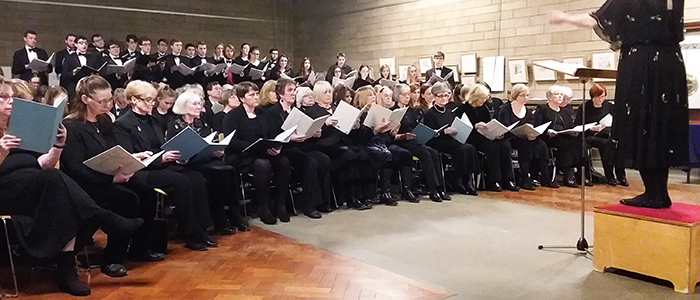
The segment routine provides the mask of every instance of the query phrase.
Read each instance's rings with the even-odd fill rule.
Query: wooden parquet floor
[[[553,189],[540,187],[533,191],[522,190],[518,192],[512,192],[508,191],[498,192],[480,191],[478,195],[482,196],[516,202],[548,207],[568,211],[576,211],[580,210],[581,188],[560,187],[559,189]],[[606,184],[597,184],[591,187],[586,187],[586,211],[592,212],[594,207],[607,204],[617,203],[621,199],[630,198],[642,193],[644,190],[643,184],[641,180],[629,179],[630,186],[626,187],[618,186],[614,187]],[[672,201],[700,205],[700,185],[696,183],[687,184],[670,182],[668,188]]]
[[[90,270],[92,295],[84,299],[124,300],[129,299],[176,300],[180,299],[245,300],[290,299],[414,299],[418,300],[443,299],[452,294],[441,288],[426,284],[356,260],[305,244],[257,227],[251,227],[253,231],[218,238],[219,246],[203,253],[187,250],[179,242],[169,245],[171,252],[165,260],[157,263],[131,263],[126,266],[130,269],[128,277],[118,278],[109,278],[96,269]],[[34,275],[33,284],[24,283],[25,288],[20,295],[20,299],[47,299],[56,300],[77,298],[59,292],[49,278],[51,271],[35,269],[34,273],[47,273],[40,276]],[[82,273],[81,279],[87,283],[87,273]]]

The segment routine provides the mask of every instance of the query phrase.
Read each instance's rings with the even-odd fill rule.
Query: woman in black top
[[[239,106],[240,106],[240,101],[235,93],[235,85],[234,88],[223,91],[220,103],[224,105],[223,110],[215,114],[213,120],[212,128],[216,131],[220,133],[224,133],[223,125],[223,121],[226,115],[231,111]]]
[[[448,127],[438,133],[438,136],[427,142],[427,145],[443,153],[447,153],[451,154],[456,177],[452,177],[452,182],[456,191],[463,194],[472,195],[478,195],[473,182],[473,173],[477,170],[476,150],[471,144],[467,143],[461,144],[451,136],[457,133],[457,129],[452,127]],[[435,103],[426,113],[423,121],[426,126],[436,130],[450,124],[454,121],[458,107],[455,103],[450,101],[451,92],[447,86],[443,83],[437,83],[430,88],[435,97]]]
[[[277,80],[282,77],[282,73],[283,74],[291,79],[293,76],[293,72],[291,68],[289,68],[289,59],[284,53],[279,56],[278,62],[269,72],[268,80]]]
[[[176,93],[170,87],[166,86],[158,89],[157,104],[153,109],[151,113],[153,117],[159,124],[161,129],[165,130],[170,122],[174,117],[174,115],[171,109],[176,99]]]
[[[143,219],[126,219],[97,205],[91,197],[72,179],[54,167],[58,162],[65,145],[66,129],[60,124],[56,141],[52,148],[45,154],[19,149],[22,139],[9,134],[7,128],[12,109],[14,93],[10,82],[0,77],[0,213],[11,215],[20,250],[34,259],[41,260],[53,259],[57,265],[56,282],[62,291],[78,296],[90,295],[90,288],[79,281],[76,271],[74,250],[77,236],[84,226],[97,226],[110,236],[130,236],[142,223]]]
[[[510,142],[502,136],[498,137],[493,140],[489,140],[477,131],[478,130],[486,127],[486,124],[492,119],[488,108],[484,105],[490,96],[490,92],[486,86],[478,84],[473,87],[463,97],[466,101],[463,105],[463,109],[467,116],[474,126],[474,130],[466,140],[478,150],[484,153],[486,157],[485,166],[481,166],[486,170],[486,189],[499,192],[504,188],[513,191],[518,191],[519,189],[514,182],[514,176],[512,168],[511,149]]]
[[[356,79],[353,85],[352,89],[356,91],[361,87],[368,85],[372,85],[373,81],[374,81],[371,77],[370,70],[369,66],[365,64],[362,64],[357,70],[356,76],[355,74]]]
[[[176,162],[180,159],[178,151],[166,151],[157,159],[146,168],[136,172],[134,176],[151,188],[159,188],[166,192],[169,200],[176,206],[175,213],[178,220],[178,226],[185,240],[187,248],[194,250],[206,250],[207,247],[216,245],[206,233],[205,228],[212,224],[211,217],[208,206],[206,182],[201,173],[184,167]],[[132,109],[115,122],[117,143],[130,153],[147,153],[151,155],[158,152],[165,141],[164,131],[149,113],[153,109],[157,92],[151,84],[139,80],[128,83],[125,93],[127,98],[132,104]]]
[[[393,97],[396,103],[396,108],[409,107],[401,121],[401,125],[395,137],[394,144],[408,150],[414,156],[418,157],[421,163],[422,169],[422,174],[426,181],[429,192],[429,197],[432,201],[439,202],[443,200],[451,200],[451,197],[446,194],[444,190],[444,180],[441,169],[442,167],[439,153],[434,149],[426,145],[418,144],[415,140],[415,136],[412,132],[415,127],[423,121],[423,111],[410,105],[410,90],[408,85],[404,84],[398,84],[394,89]]]
[[[546,95],[549,103],[538,106],[535,112],[535,127],[551,121],[551,123],[541,138],[546,142],[548,146],[556,148],[555,155],[557,168],[563,171],[563,185],[570,187],[577,187],[578,185],[574,176],[573,168],[581,166],[585,162],[581,152],[581,140],[576,133],[558,134],[555,132],[573,128],[573,117],[568,110],[560,108],[564,97],[563,93],[556,84],[548,89]]]
[[[210,212],[216,229],[220,234],[234,234],[236,229],[230,225],[229,218],[236,227],[242,230],[247,230],[248,225],[242,218],[238,209],[238,202],[236,190],[237,175],[234,169],[223,162],[223,150],[217,150],[211,153],[205,150],[191,158],[185,167],[198,171],[207,179],[207,186]],[[192,129],[202,137],[206,137],[212,133],[211,127],[200,118],[203,100],[196,93],[186,92],[179,96],[173,107],[173,112],[177,117],[168,124],[165,137],[169,140],[188,127]],[[229,215],[227,216],[223,205],[229,206]],[[224,138],[222,133],[219,138]]]
[[[618,184],[625,186],[629,185],[626,179],[626,174],[623,160],[617,159],[616,142],[610,138],[610,127],[607,127],[603,124],[599,124],[586,131],[586,141],[587,147],[594,147],[599,149],[606,179],[607,184],[614,186]],[[612,104],[606,101],[607,91],[604,85],[598,83],[593,85],[589,91],[592,100],[585,103],[585,122],[590,124],[598,122],[606,116],[612,113]],[[576,125],[581,125],[583,121],[581,106],[577,111],[575,122]],[[617,175],[617,181],[614,179]]]
[[[252,82],[256,84],[260,89],[265,82],[264,76],[259,78],[253,78],[253,74],[250,73],[258,71],[261,73],[264,71],[266,64],[261,62],[259,58],[260,54],[260,49],[256,46],[252,46],[248,55],[248,64],[244,71],[244,75],[243,80]]]
[[[510,143],[512,148],[518,150],[518,159],[520,170],[520,187],[527,190],[535,190],[535,184],[530,175],[539,175],[542,186],[557,188],[560,186],[555,182],[548,166],[548,151],[546,143],[541,139],[536,136],[531,136],[526,139],[520,138],[508,133],[506,138]],[[533,111],[527,109],[525,106],[529,98],[529,88],[522,84],[516,84],[511,90],[509,103],[503,105],[497,110],[496,119],[504,125],[508,127],[516,123],[515,127],[527,124],[534,124],[534,116]]]
[[[102,207],[110,210],[122,216],[132,218],[139,215],[140,206],[144,208],[155,207],[155,199],[149,196],[149,188],[136,180],[131,180],[132,174],[118,172],[113,175],[102,174],[87,167],[83,162],[116,145],[113,127],[111,119],[107,114],[111,106],[110,95],[111,88],[108,82],[100,76],[94,75],[81,80],[76,92],[77,96],[70,115],[63,121],[68,131],[65,148],[61,157],[61,169],[70,176]],[[127,236],[110,236],[101,264],[101,271],[111,277],[125,276],[127,272],[124,262],[131,237]],[[152,221],[155,216],[155,211],[142,209],[140,216],[145,220],[149,220],[134,234],[131,250],[132,256],[141,257],[149,255],[162,259],[164,254],[158,254],[148,253],[148,242]],[[82,238],[91,239],[95,229],[87,231]],[[145,157],[145,154],[134,154],[139,157]],[[141,200],[148,203],[139,205]]]
[[[310,139],[309,142],[313,144],[314,148],[328,155],[331,159],[331,177],[338,205],[342,206],[345,202],[348,208],[363,210],[371,208],[371,199],[376,193],[376,173],[372,167],[366,152],[354,144],[346,134],[334,127],[338,122],[337,118],[330,116],[326,121],[320,137]],[[302,111],[312,118],[316,118],[333,114],[337,106],[331,104],[331,91],[338,96],[338,101],[346,101],[339,98],[350,99],[346,104],[351,105],[352,99],[352,91],[343,85],[339,85],[334,90],[327,81],[318,81],[314,87],[314,97],[315,105],[301,108]],[[343,98],[339,95],[349,95]]]
[[[271,208],[275,209],[279,215],[288,216],[286,212],[286,202],[291,174],[290,164],[287,158],[281,154],[281,148],[277,147],[266,149],[262,152],[243,151],[259,139],[269,139],[274,138],[273,132],[268,125],[267,117],[263,110],[257,107],[259,103],[259,88],[251,82],[242,82],[236,86],[236,94],[241,101],[242,105],[228,113],[224,119],[223,127],[225,135],[237,130],[230,143],[226,148],[226,161],[233,166],[240,172],[253,174],[253,185],[255,189],[256,198],[259,202],[258,215],[264,224],[277,224],[277,218],[270,213]],[[275,187],[275,192],[271,199],[271,180]]]

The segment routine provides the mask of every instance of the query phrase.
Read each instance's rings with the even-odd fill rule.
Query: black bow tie
[[[436,71],[441,71],[442,69],[442,67],[438,67],[437,69],[436,67]]]
[[[35,49],[33,48],[28,48],[28,51],[31,52],[35,52]]]
[[[78,56],[87,56],[85,55],[87,54],[83,53],[78,52],[78,54],[77,52]]]

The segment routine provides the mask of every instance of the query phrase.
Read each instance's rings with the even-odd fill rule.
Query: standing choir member
[[[120,54],[120,56],[124,62],[128,61],[137,57],[138,53],[138,37],[134,34],[128,34],[125,41],[127,46]]]
[[[172,68],[181,64],[188,66],[192,65],[189,59],[181,55],[182,49],[182,41],[173,38],[170,42],[171,53],[166,56],[163,74],[170,88],[175,89],[179,88],[187,83],[187,77],[181,73],[177,71],[173,71]]]
[[[88,41],[86,37],[80,36],[76,38],[76,52],[66,57],[63,63],[63,70],[61,74],[60,85],[68,91],[70,100],[74,99],[76,90],[76,84],[81,78],[76,75],[80,68],[86,66],[98,68],[101,61],[101,58],[94,55],[87,54]]]
[[[37,36],[36,32],[32,30],[29,30],[24,33],[23,41],[24,39],[24,47],[16,51],[13,56],[12,67],[12,74],[25,81],[30,81],[35,71],[29,68],[29,63],[35,59],[39,59],[47,61],[49,57],[46,51],[43,49],[36,47],[37,41]],[[47,74],[53,70],[53,66],[49,65],[47,70],[38,72],[39,77],[41,80],[42,85],[48,85],[48,79]]]
[[[432,76],[436,75],[441,77],[448,81],[451,87],[455,86],[454,76],[449,73],[454,71],[447,67],[443,66],[445,58],[445,54],[441,51],[437,51],[433,57],[434,67],[426,71],[426,76],[425,74],[426,81],[429,81]],[[450,75],[447,79],[444,77]]]
[[[120,46],[115,40],[111,40],[106,43],[108,54],[103,58],[103,62],[107,62],[107,65],[113,65],[122,66],[126,63],[120,56]],[[120,88],[124,88],[126,83],[128,79],[127,74],[123,73],[116,73],[105,76],[105,78],[110,84],[113,89]]]
[[[344,53],[343,52],[339,52],[336,56],[337,60],[335,64],[331,65],[328,70],[326,76],[326,81],[331,82],[332,84],[332,79],[334,76],[337,67],[340,71],[340,75],[336,77],[342,78],[352,71],[352,68],[348,65],[346,63],[346,58]]]
[[[56,56],[56,63],[54,67],[55,72],[56,72],[58,77],[60,78],[61,73],[63,69],[63,62],[66,57],[76,51],[76,47],[75,44],[77,35],[71,33],[66,36],[64,41],[65,45],[65,48],[55,54]]]

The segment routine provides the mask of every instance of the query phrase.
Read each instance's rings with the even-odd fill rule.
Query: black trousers
[[[476,141],[469,141],[477,150],[483,152],[486,157],[486,161],[484,166],[481,166],[485,171],[487,182],[491,184],[502,181],[512,181],[513,177],[511,151],[511,145],[509,141],[501,139],[492,141],[484,138]]]
[[[248,165],[243,167],[241,171],[253,174],[253,185],[256,190],[256,198],[259,202],[258,211],[258,215],[271,215],[270,209],[273,207],[278,210],[284,210],[291,177],[290,163],[287,157],[281,153],[275,156],[267,156],[256,159]],[[271,198],[271,180],[275,187],[275,193]]]
[[[337,144],[331,146],[319,147],[318,150],[327,155],[331,161],[330,170],[330,177],[332,186],[335,190],[335,194],[338,199],[338,206],[353,199],[368,199],[376,196],[376,173],[373,169],[368,155],[361,148],[353,146],[344,146]]]
[[[616,147],[615,143],[611,139],[602,137],[592,136],[586,136],[585,140],[588,146],[591,147],[598,148],[601,156],[605,176],[607,180],[611,180],[615,178],[614,175],[620,180],[626,179],[626,174],[624,166],[624,161],[620,159],[617,159]]]
[[[387,146],[392,155],[392,168],[399,171],[403,182],[402,183],[404,187],[410,187],[412,182],[413,176],[412,172],[413,162],[413,156],[409,150],[402,147],[396,144],[392,144]],[[383,189],[388,193],[390,178],[383,178]]]
[[[442,153],[447,153],[452,156],[453,164],[456,174],[460,177],[464,177],[471,176],[476,171],[477,161],[477,153],[475,147],[468,143],[462,144],[452,138],[453,137],[442,135],[427,142],[427,145]]]
[[[103,185],[87,184],[79,182],[79,184],[99,206],[126,218],[135,218],[139,216],[139,195],[126,186],[135,184],[124,183],[126,184],[107,184]],[[103,266],[110,264],[123,264],[124,262],[131,238],[131,236],[125,236],[109,235],[107,244],[105,248],[101,264]],[[97,228],[85,231],[81,230],[81,234],[88,234],[81,238],[89,239]],[[149,217],[153,220],[153,215]]]
[[[419,144],[414,141],[397,141],[395,144],[406,149],[414,156],[418,157],[421,163],[422,169],[422,174],[426,181],[426,184],[430,191],[434,191],[439,187],[443,186],[444,180],[442,173],[441,159],[438,151],[433,148],[426,145]]]
[[[321,186],[321,176],[326,176],[330,171],[330,158],[324,154],[318,151],[313,151],[305,152],[297,148],[287,148],[283,150],[283,154],[288,157],[291,167],[293,168],[292,173],[296,179],[300,182],[302,188],[300,206],[303,212],[309,212],[315,210],[315,207],[330,200],[330,187]],[[327,193],[326,198],[321,197],[323,193]]]
[[[239,202],[239,193],[237,188],[239,184],[238,173],[233,167],[220,160],[214,160],[209,162],[200,164],[193,165],[192,168],[202,173],[205,179],[209,197],[209,208],[213,223],[218,228],[223,228],[230,226],[231,222],[237,225],[241,224],[243,221],[240,211]],[[228,216],[223,206],[229,206]]]
[[[548,163],[549,161],[547,144],[542,140],[538,138],[532,141],[525,139],[515,137],[508,140],[510,143],[512,148],[518,150],[518,160],[520,167],[520,180],[522,182],[530,178],[530,172],[542,174],[537,178],[548,180],[544,182],[549,182],[552,177],[548,167]]]

